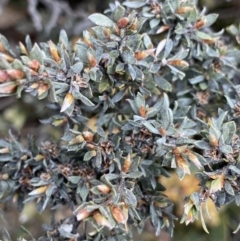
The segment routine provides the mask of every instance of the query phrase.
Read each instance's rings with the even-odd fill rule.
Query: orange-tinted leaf
[[[225,175],[223,174],[222,174],[217,177],[219,178],[217,178],[211,182],[210,193],[214,193],[221,190],[223,188]]]
[[[181,14],[185,14],[192,11],[193,9],[193,8],[188,6],[185,6],[178,8],[176,12],[176,13]]]
[[[92,53],[87,52],[87,55],[89,63],[91,67],[95,67],[97,64],[96,58],[91,54]]]
[[[194,24],[194,28],[196,29],[200,29],[200,28],[204,27],[205,23],[206,25],[206,20],[205,19],[201,19],[199,20]]]
[[[38,70],[40,66],[40,64],[36,59],[32,59],[34,60],[31,60],[28,64],[31,69],[35,71],[39,71]]]
[[[28,195],[37,195],[45,193],[48,188],[48,185],[44,186],[43,186],[36,189],[30,192]]]
[[[133,31],[137,29],[138,25],[138,20],[136,17],[133,22],[129,28],[127,29],[133,30]]]
[[[185,154],[187,154],[189,160],[199,169],[203,168],[202,167],[202,165],[198,159],[196,155],[194,155],[191,151],[187,150],[186,149]]]
[[[94,137],[94,134],[88,131],[85,131],[82,133],[84,138],[86,142],[92,142]]]
[[[62,105],[60,113],[61,112],[63,112],[67,109],[73,104],[74,100],[74,99],[73,95],[69,92],[70,93],[67,93],[65,97]]]
[[[146,117],[147,111],[145,107],[143,106],[142,105],[139,109],[139,115],[142,117]]]
[[[79,144],[83,142],[84,140],[83,136],[81,135],[77,135],[76,137],[69,142],[69,145]]]
[[[95,211],[93,215],[93,217],[97,224],[101,226],[105,226],[109,228],[110,229],[112,229],[113,228],[109,222],[99,211]]]
[[[0,93],[3,94],[9,94],[15,92],[16,88],[18,84],[14,81],[9,81],[11,82],[5,82],[7,83],[0,84]]]
[[[187,62],[183,60],[169,60],[168,59],[167,64],[179,67],[183,67],[184,68],[189,66],[188,62]]]
[[[78,221],[80,221],[88,217],[93,213],[86,210],[88,209],[85,208],[81,210],[76,214],[76,216]]]
[[[2,70],[0,70],[0,83],[3,83],[10,79],[10,77],[7,73],[6,71]]]
[[[40,96],[46,92],[46,90],[47,92],[50,87],[48,84],[44,84],[42,85],[38,88],[38,96]]]
[[[130,153],[129,153],[126,158],[123,165],[122,170],[122,172],[126,173],[129,169],[132,161],[131,162],[131,157]]]
[[[190,175],[191,173],[188,165],[184,159],[180,156],[176,156],[176,162],[179,169],[181,169],[184,174],[188,174]]]
[[[99,191],[105,194],[111,193],[110,192],[111,190],[107,185],[103,184],[102,185],[98,185],[97,188]]]
[[[141,51],[135,53],[135,57],[137,60],[141,60],[149,56],[150,55],[154,55],[155,49],[150,49]]]
[[[19,47],[22,55],[23,54],[28,55],[28,52],[22,42],[19,42]]]
[[[10,153],[10,152],[9,148],[1,148],[0,150],[0,154],[5,154]]]
[[[164,25],[162,26],[158,29],[156,33],[158,33],[158,34],[163,32],[169,29],[171,27],[167,25]]]
[[[51,40],[48,42],[51,55],[56,62],[60,62],[61,59],[56,46]]]
[[[10,70],[6,70],[7,74],[13,78],[14,79],[21,79],[25,76],[23,71],[16,69],[8,69]]]
[[[1,53],[0,56],[4,57],[3,58],[9,62],[13,62],[14,60],[14,58],[6,54]]]
[[[127,230],[128,232],[128,228],[126,224],[127,224],[127,220],[126,220],[122,210],[117,206],[113,206],[111,209],[111,214],[112,212],[113,217],[116,221],[117,223],[121,223],[125,225],[126,232]]]

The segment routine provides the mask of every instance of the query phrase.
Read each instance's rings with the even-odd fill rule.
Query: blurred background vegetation
[[[65,29],[72,41],[76,41],[80,37],[82,31],[92,26],[92,24],[87,18],[89,14],[96,12],[103,12],[108,6],[111,0],[35,0],[0,0],[0,34],[6,36],[13,48],[17,45],[19,41],[24,42],[25,36],[29,34],[33,42],[39,42],[51,40],[56,42],[60,29]],[[42,126],[39,121],[48,117],[49,110],[45,106],[45,100],[39,101],[33,97],[26,94],[21,100],[16,100],[15,97],[9,98],[2,98],[0,101],[0,137],[7,136],[8,129],[12,129],[15,134],[21,134],[24,143],[28,134],[33,135],[39,144],[49,139],[53,140],[58,140],[63,132],[63,129],[56,128],[49,126]],[[170,238],[167,234],[163,233],[158,237],[155,237],[150,224],[146,226],[145,231],[138,240],[161,241],[159,240],[170,241],[236,241],[240,240],[240,233],[232,234],[240,222],[240,208],[232,204],[222,210],[215,210],[215,206],[210,201],[208,204],[210,217],[206,217],[206,220],[210,234],[206,234],[202,229],[201,224],[197,222],[188,226],[176,222],[174,237]],[[34,203],[26,205],[23,212],[19,214],[14,204],[0,204],[0,208],[4,210],[6,221],[0,219],[0,231],[4,228],[8,229],[14,240],[21,235],[28,239],[29,235],[25,234],[20,227],[22,225],[30,231],[35,238],[39,237],[42,233],[41,224],[50,222],[52,213],[45,211],[43,215],[38,214]],[[240,0],[234,0],[230,1],[224,0],[199,0],[197,3],[201,10],[205,5],[207,12],[219,13],[219,18],[214,27],[216,32],[232,24],[240,22]],[[198,189],[198,180],[193,176],[188,176],[181,182],[174,173],[170,179],[160,179],[167,191],[165,192],[175,204],[173,212],[180,218],[183,211],[183,200],[184,196],[189,195]],[[65,210],[64,207],[55,214],[58,220],[71,214],[69,210]]]

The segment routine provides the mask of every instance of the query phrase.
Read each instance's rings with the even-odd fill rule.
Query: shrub
[[[146,0],[111,4],[104,14],[94,13],[88,17],[96,26],[82,33],[83,37],[73,44],[69,41],[66,33],[61,31],[58,44],[54,44],[51,40],[46,43],[33,44],[27,35],[25,44],[19,43],[20,55],[16,56],[10,48],[7,40],[4,36],[0,36],[0,93],[2,97],[13,95],[21,98],[23,92],[28,92],[40,100],[47,98],[51,104],[47,105],[54,115],[40,122],[63,130],[62,138],[56,142],[46,141],[39,147],[29,135],[28,147],[21,144],[21,140],[9,131],[9,137],[0,141],[0,196],[3,203],[15,199],[21,212],[25,203],[37,201],[38,211],[42,212],[47,206],[56,211],[60,205],[67,205],[72,211],[72,216],[60,221],[53,221],[51,226],[45,226],[46,234],[37,240],[132,240],[132,226],[142,231],[146,219],[150,220],[158,236],[162,229],[172,235],[176,218],[172,213],[172,202],[162,193],[165,189],[161,183],[161,176],[170,177],[169,169],[174,169],[180,180],[194,172],[199,181],[200,190],[185,198],[184,212],[181,221],[188,225],[200,216],[204,230],[208,233],[203,216],[202,207],[208,199],[212,200],[217,208],[234,201],[240,206],[239,128],[240,102],[239,68],[238,70],[240,52],[223,32],[216,33],[209,27],[217,20],[217,15],[200,12],[193,1],[155,1]],[[232,24],[227,30],[236,37],[238,43],[240,30]],[[96,119],[96,129],[90,127],[88,120]],[[9,234],[4,230],[4,240],[10,240]]]

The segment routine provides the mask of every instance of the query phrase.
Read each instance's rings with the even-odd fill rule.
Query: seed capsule
[[[129,19],[126,17],[122,17],[124,18],[120,18],[117,23],[117,25],[121,30],[121,28],[125,28],[128,24],[129,23]]]

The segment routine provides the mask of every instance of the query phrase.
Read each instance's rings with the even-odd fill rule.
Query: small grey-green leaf
[[[86,152],[83,159],[84,161],[88,161],[91,160],[95,155],[96,157],[96,152],[92,150],[87,152]]]
[[[137,204],[137,200],[135,195],[128,189],[126,189],[125,192],[124,199],[126,204],[130,206],[136,207]]]
[[[231,165],[230,164],[229,169],[236,173],[240,175],[240,169],[239,169],[235,166]]]
[[[144,2],[134,1],[130,1],[132,2],[126,1],[128,2],[124,2],[123,5],[130,8],[134,8],[135,9],[140,8],[146,5],[146,4],[145,0]]]
[[[235,194],[234,190],[231,185],[229,181],[226,180],[224,184],[224,187],[225,189],[229,194],[234,196]]]
[[[205,15],[206,25],[205,23],[204,27],[208,27],[212,25],[217,19],[219,15],[217,14],[210,14],[206,16]]]
[[[143,124],[151,133],[158,134],[159,135],[160,134],[158,130],[152,125],[147,121],[144,121]]]
[[[121,100],[124,96],[126,89],[124,89],[120,91],[115,94],[112,99],[112,102],[115,103]]]
[[[120,18],[124,17],[125,13],[125,11],[126,11],[124,7],[120,5],[118,5],[115,9],[113,13],[113,19],[117,22]]]
[[[75,89],[72,91],[72,93],[75,99],[80,99],[85,105],[90,106],[95,106],[95,104],[91,102],[88,98],[83,95],[78,91]]]
[[[198,140],[200,141],[197,141],[193,144],[200,149],[205,150],[211,150],[211,145],[207,142],[203,140]]]
[[[131,178],[136,179],[142,176],[144,174],[142,172],[138,171],[134,171],[123,175],[124,178]]]
[[[135,99],[135,103],[138,110],[142,107],[145,107],[145,100],[143,96],[139,91],[137,94],[137,97]]]
[[[172,86],[167,80],[160,76],[156,75],[154,75],[154,78],[157,85],[163,90],[171,92],[172,90]]]
[[[38,60],[42,65],[43,61],[43,55],[40,48],[39,47],[36,43],[35,43],[31,51],[30,52],[30,58],[31,60],[35,59]]]
[[[224,146],[220,146],[220,151],[223,153],[228,154],[232,154],[233,152],[233,150],[231,146],[229,145],[222,145]]]
[[[68,178],[69,182],[71,182],[73,184],[78,184],[81,179],[81,177],[79,176],[69,176]]]
[[[97,25],[105,27],[112,27],[114,24],[114,22],[110,19],[104,15],[103,15],[99,13],[95,13],[93,14],[88,17],[91,21]]]

